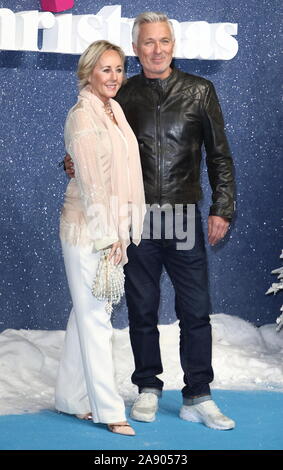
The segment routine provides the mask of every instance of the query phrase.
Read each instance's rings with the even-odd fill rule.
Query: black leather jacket
[[[116,98],[124,110],[126,117],[138,140],[144,180],[146,203],[163,205],[168,203],[172,205],[194,203],[198,202],[202,196],[200,181],[201,147],[204,142],[206,153],[206,160],[210,184],[212,189],[212,203],[209,214],[225,217],[231,219],[234,209],[234,187],[233,164],[224,130],[224,125],[221,110],[213,84],[206,79],[185,73],[174,68],[169,77],[165,80],[149,79],[142,74],[130,78],[120,90]]]

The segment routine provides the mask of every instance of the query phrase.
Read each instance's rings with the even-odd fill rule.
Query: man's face
[[[137,44],[133,44],[133,48],[135,53],[139,58],[142,65],[145,76],[149,78],[154,78],[165,79],[170,75],[171,71],[170,65],[173,57],[174,42],[170,28],[167,22],[159,22],[155,23],[145,23],[140,25],[139,34],[137,40]]]

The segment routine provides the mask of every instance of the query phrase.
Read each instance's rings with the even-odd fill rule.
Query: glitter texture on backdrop
[[[281,2],[277,0],[214,0],[178,0],[169,4],[165,1],[109,1],[77,0],[71,12],[75,14],[95,14],[105,5],[122,5],[122,16],[133,17],[143,10],[163,11],[178,21],[238,22],[239,53],[230,61],[175,60],[175,66],[188,72],[206,77],[215,84],[224,114],[227,134],[235,163],[237,182],[237,216],[226,240],[214,248],[208,247],[213,312],[239,316],[258,325],[274,322],[278,315],[282,299],[278,296],[265,296],[266,291],[275,279],[270,270],[280,266],[280,252],[283,247],[281,226],[282,220],[282,166],[280,160],[280,108],[279,101],[281,80],[279,59]],[[76,100],[76,67],[79,56],[19,51],[0,51],[1,105],[0,148],[1,163],[0,298],[0,332],[6,328],[65,329],[71,303],[65,275],[58,234],[59,213],[68,179],[58,164],[64,156],[63,129],[66,113]],[[174,293],[168,276],[165,272],[162,277],[162,293],[160,315],[160,323],[170,323],[176,320],[174,309]],[[15,12],[40,9],[40,2],[36,0],[0,0],[0,8],[9,8]],[[210,193],[205,166],[202,178],[205,197],[201,205],[205,228],[210,200]],[[118,328],[127,326],[126,306],[124,301],[114,312],[113,323]],[[132,57],[127,59],[127,74],[132,75],[140,71],[138,61]]]

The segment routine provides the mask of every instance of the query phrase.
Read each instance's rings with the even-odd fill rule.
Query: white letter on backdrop
[[[21,50],[38,51],[38,28],[49,28],[53,26],[55,21],[53,13],[47,12],[43,12],[41,13],[36,10],[31,11],[20,12],[15,14],[16,20],[16,26],[15,43],[17,50]]]
[[[10,10],[3,7],[0,11],[0,49],[11,50],[16,49],[15,42],[15,14]]]
[[[72,53],[72,14],[62,14],[54,16],[54,26],[50,29],[44,29],[43,33],[42,52]]]
[[[214,30],[215,43],[214,46],[214,54],[213,58],[216,60],[229,60],[233,58],[237,54],[238,50],[238,43],[236,39],[232,36],[237,34],[237,24],[229,23],[219,23],[217,24],[212,24],[211,26]]]

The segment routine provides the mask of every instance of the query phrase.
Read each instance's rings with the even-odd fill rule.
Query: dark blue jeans
[[[175,223],[173,229],[173,237],[168,237],[165,228],[166,213],[161,211],[161,233],[159,237],[154,239],[152,221],[147,226],[147,235],[138,246],[131,244],[128,248],[128,262],[125,266],[125,292],[128,309],[130,338],[135,362],[135,370],[132,376],[132,382],[137,385],[140,391],[144,388],[153,388],[162,390],[163,382],[155,376],[163,372],[159,345],[158,316],[158,311],[160,299],[160,277],[164,266],[172,282],[175,292],[175,308],[180,328],[180,360],[184,375],[185,386],[182,390],[183,398],[189,398],[211,394],[209,384],[213,379],[213,372],[211,364],[211,350],[212,344],[210,319],[211,307],[208,289],[207,260],[200,212],[195,205],[195,215],[194,220],[187,216],[187,212],[184,208],[181,215],[184,231],[190,232],[190,236],[195,229],[195,242],[192,249],[177,249],[177,244],[181,240],[177,238]]]

